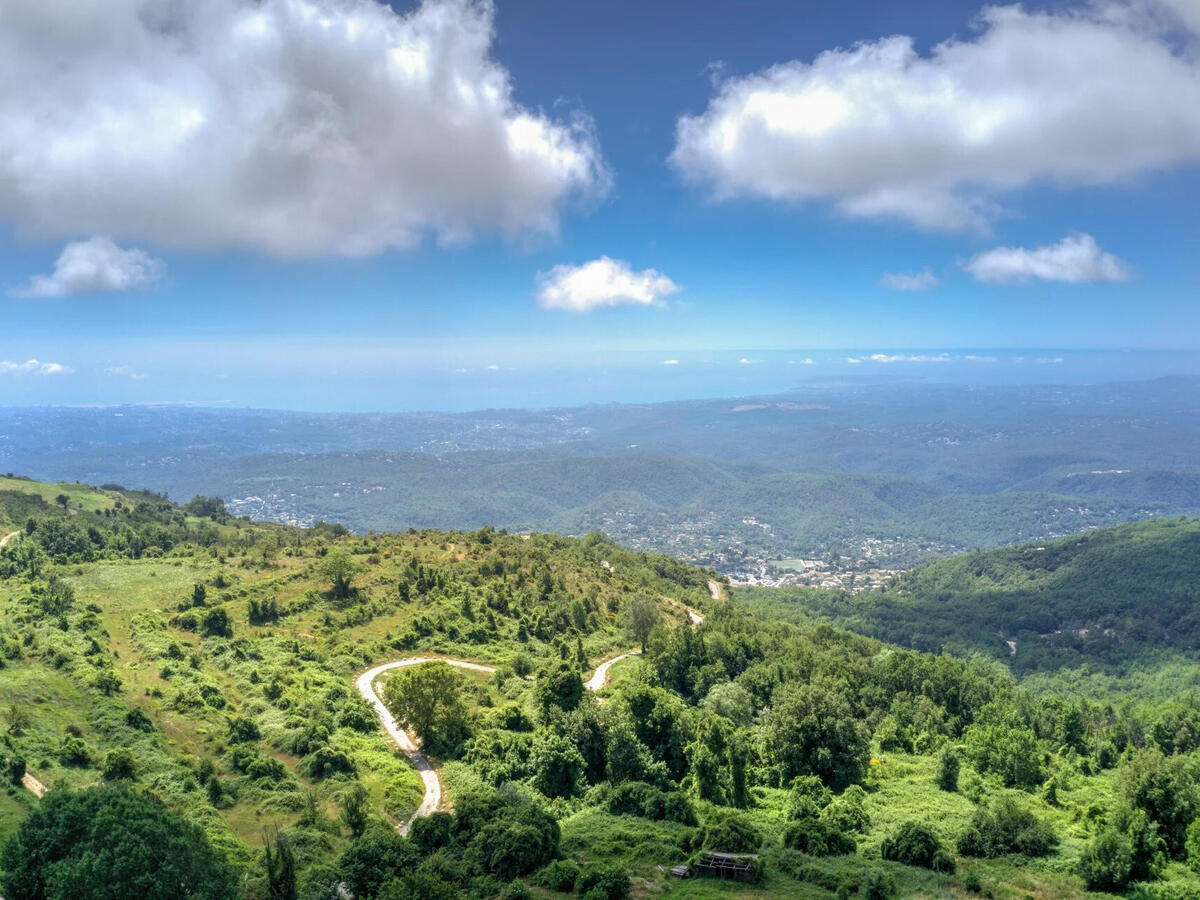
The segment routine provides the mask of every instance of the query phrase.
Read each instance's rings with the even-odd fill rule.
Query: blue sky
[[[1200,17],[1189,0],[1033,5],[986,15],[970,3],[758,3],[430,2],[388,10],[371,1],[277,0],[260,13],[231,0],[170,26],[191,36],[183,61],[151,23],[177,6],[133,0],[55,11],[21,0],[0,21],[2,73],[32,87],[0,103],[0,404],[207,399],[289,407],[402,408],[661,398],[722,391],[707,366],[727,367],[729,388],[782,389],[795,382],[800,350],[813,356],[804,377],[836,374],[875,353],[902,355],[914,374],[940,368],[918,359],[957,348],[1048,348],[1055,353],[1103,348],[1173,349],[1170,366],[1189,371],[1200,331]],[[777,371],[745,381],[758,349]]]

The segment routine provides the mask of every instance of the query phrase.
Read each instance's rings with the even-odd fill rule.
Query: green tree
[[[1089,890],[1115,893],[1124,889],[1129,882],[1132,869],[1132,850],[1128,837],[1114,827],[1105,827],[1089,843],[1081,854],[1077,870],[1086,883]]]
[[[364,832],[369,820],[370,810],[367,791],[361,783],[357,781],[342,794],[342,809],[341,818],[353,837],[360,837]]]
[[[625,625],[630,638],[636,641],[644,654],[649,635],[662,619],[657,603],[649,596],[643,594],[639,594],[634,596],[626,608],[625,619]]]
[[[1167,854],[1173,858],[1182,858],[1185,846],[1187,826],[1196,818],[1198,809],[1197,788],[1187,767],[1187,760],[1180,756],[1165,757],[1158,749],[1147,749],[1134,755],[1119,774],[1119,794],[1130,807],[1143,810],[1151,821],[1157,823]]]
[[[866,729],[852,707],[841,683],[817,682],[787,685],[779,691],[773,705],[763,713],[760,729],[763,756],[774,766],[781,781],[789,782],[798,775],[814,774],[833,790],[839,791],[863,778],[869,757],[869,741]]]
[[[108,753],[102,768],[102,776],[105,781],[133,780],[136,776],[136,769],[135,762],[132,752],[127,748],[117,748]]]
[[[264,867],[266,871],[268,895],[269,900],[297,900],[298,896],[297,890],[295,857],[286,835],[276,826],[273,836],[270,832],[264,832]]]
[[[141,900],[236,900],[236,874],[206,838],[203,831],[165,808],[157,799],[123,786],[103,786],[80,791],[58,788],[50,792],[13,834],[0,854],[4,896],[40,900],[106,900],[116,897],[129,897]]]
[[[957,791],[960,768],[960,761],[957,753],[952,747],[946,747],[939,756],[937,778],[938,787],[943,791],[952,793]]]
[[[907,822],[882,842],[880,850],[883,859],[902,863],[906,865],[917,866],[940,872],[953,872],[955,868],[954,860],[945,850],[937,837],[928,826],[914,822]]]
[[[353,593],[352,580],[361,572],[361,566],[343,547],[337,547],[327,553],[317,565],[316,570],[317,576],[330,583],[330,596],[336,600],[345,600],[351,597]]]
[[[435,661],[402,670],[388,680],[384,688],[384,700],[391,712],[404,727],[412,728],[426,749],[438,755],[452,755],[456,753],[469,734],[467,708],[463,698],[461,676],[447,663]]]
[[[540,675],[537,682],[537,692],[543,716],[548,715],[551,708],[555,707],[568,712],[577,708],[584,695],[583,683],[578,670],[568,662],[563,661],[556,664]]]
[[[548,797],[571,797],[578,793],[583,783],[584,759],[572,741],[567,738],[544,730],[534,741],[530,762],[534,773],[534,786]]]

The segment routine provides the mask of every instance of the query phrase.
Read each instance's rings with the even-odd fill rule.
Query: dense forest
[[[351,535],[338,526],[272,527],[229,516],[221,502],[199,497],[183,507],[144,493],[7,479],[0,494],[0,683],[4,793],[0,795],[0,884],[7,900],[63,897],[456,898],[712,896],[849,897],[1075,897],[1099,891],[1162,899],[1200,897],[1200,704],[1173,699],[1085,698],[1019,682],[1004,662],[909,650],[818,621],[770,621],[758,593],[709,589],[715,573],[620,547],[597,534],[575,539],[494,531]],[[422,797],[422,779],[382,733],[375,712],[355,691],[355,676],[374,665],[415,655],[475,661],[487,670],[461,670],[436,660],[381,675],[379,693],[433,761],[445,790],[442,807],[403,830]],[[1061,592],[1087,552],[1119,557],[1194,539],[1193,523],[1162,522],[1053,544]],[[752,882],[735,887],[668,873],[714,852],[748,854]],[[913,574],[883,597],[961,583],[947,567],[981,562],[970,555]],[[584,690],[595,663],[638,645],[646,652],[617,663],[601,691]],[[1187,571],[1156,566],[1140,584],[1187,582]]]

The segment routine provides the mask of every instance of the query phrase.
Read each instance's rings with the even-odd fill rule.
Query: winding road
[[[8,543],[21,534],[21,529],[10,533],[1,538],[0,539],[0,548],[5,547]]]
[[[442,788],[437,771],[417,746],[414,740],[396,721],[375,689],[375,681],[384,673],[393,670],[438,661],[466,670],[490,674],[496,671],[495,667],[465,660],[436,656],[413,656],[377,665],[358,676],[355,683],[357,691],[374,709],[385,731],[408,758],[424,783],[424,797],[412,816],[396,826],[402,836],[407,834],[414,820],[431,815],[441,804]],[[610,667],[616,663],[641,653],[641,649],[633,649],[613,657],[599,664],[584,686],[588,691],[598,691],[608,683]],[[704,621],[704,616],[685,605],[684,610],[691,625],[696,626]],[[710,591],[719,598],[719,589],[714,589],[711,582]]]

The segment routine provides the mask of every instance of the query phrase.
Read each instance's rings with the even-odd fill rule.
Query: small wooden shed
[[[702,876],[741,881],[754,881],[755,871],[758,854],[741,853],[703,852],[695,864],[695,871]]]

